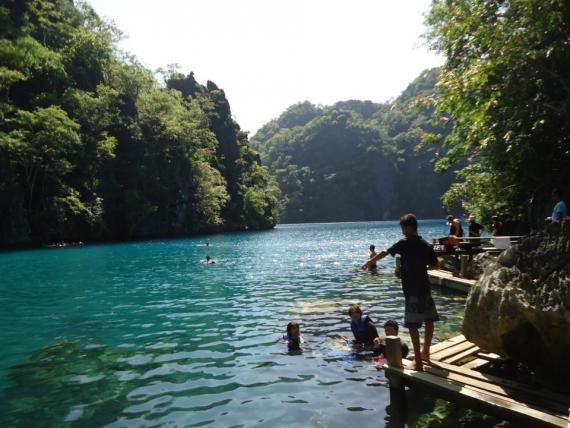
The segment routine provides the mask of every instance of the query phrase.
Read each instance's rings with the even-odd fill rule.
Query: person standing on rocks
[[[558,189],[554,189],[552,192],[552,200],[555,204],[553,210],[552,215],[550,219],[553,223],[556,222],[560,222],[564,217],[568,216],[568,212],[566,204],[562,199],[562,192]]]
[[[427,271],[427,267],[437,267],[438,260],[432,246],[418,235],[418,223],[415,214],[405,214],[399,219],[404,238],[393,245],[388,249],[381,252],[362,265],[362,269],[368,269],[371,264],[389,255],[395,256],[397,254],[401,255],[402,264],[401,273],[402,287],[405,299],[405,308],[404,325],[409,329],[414,351],[414,363],[408,368],[419,371],[423,370],[423,361],[430,362],[430,348],[434,330],[434,322],[440,320],[431,293],[431,288]],[[425,332],[423,350],[421,350],[419,329],[425,322]]]

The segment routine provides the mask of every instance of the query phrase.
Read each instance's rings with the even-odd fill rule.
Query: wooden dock
[[[435,269],[427,271],[429,278],[432,285],[438,285],[443,286],[460,291],[468,293],[471,288],[475,283],[476,281],[471,279],[467,279],[456,276],[454,276],[451,272],[439,269]]]
[[[569,427],[569,417],[570,397],[539,388],[535,385],[529,385],[480,372],[475,369],[501,357],[494,354],[486,353],[460,335],[431,347],[431,364],[424,363],[424,371],[420,372],[401,368],[409,361],[401,359],[400,340],[397,336],[386,338],[388,364],[383,367],[389,377],[391,404],[400,418],[405,424],[405,387],[421,390],[468,408],[488,414],[504,420],[509,420],[526,427]]]

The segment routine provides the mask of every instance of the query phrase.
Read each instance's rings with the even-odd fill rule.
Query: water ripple
[[[367,256],[368,244],[375,243],[380,248],[400,238],[395,222],[281,226],[273,231],[239,234],[226,234],[200,238],[17,252],[0,254],[0,303],[0,344],[4,352],[0,367],[0,426],[42,426],[65,425],[127,427],[184,426],[344,426],[357,424],[372,425],[385,419],[388,402],[387,383],[382,371],[377,371],[368,355],[353,355],[338,338],[351,335],[346,310],[350,304],[359,303],[378,324],[391,317],[402,323],[404,301],[398,280],[393,275],[393,259],[381,262],[377,273],[362,272],[357,267]],[[439,324],[435,333],[440,338],[460,330],[464,296],[434,291],[434,297],[444,323]],[[290,354],[280,339],[289,320],[301,321],[305,342],[302,353]],[[442,232],[440,223],[424,224],[424,233],[435,236]],[[198,263],[207,253],[219,261],[217,265],[207,266]]]

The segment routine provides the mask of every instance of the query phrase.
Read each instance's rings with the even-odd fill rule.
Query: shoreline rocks
[[[468,339],[487,351],[503,355],[528,366],[541,380],[553,384],[563,384],[570,376],[570,366],[568,362],[570,351],[570,219],[560,224],[554,224],[538,235],[526,237],[518,244],[504,251],[499,257],[487,264],[482,275],[468,296],[463,326],[463,332]]]

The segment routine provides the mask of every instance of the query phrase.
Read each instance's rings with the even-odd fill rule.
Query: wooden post
[[[406,409],[405,386],[402,378],[391,373],[389,377],[390,395],[390,416],[395,426],[404,426],[406,419]],[[401,341],[398,336],[387,336],[385,340],[386,342],[386,356],[388,367],[402,369],[403,367]]]
[[[387,362],[389,367],[403,368],[401,342],[400,337],[396,336],[388,336],[385,338],[386,346],[386,356]]]
[[[401,256],[399,255],[397,255],[395,259],[395,265],[396,265],[395,269],[395,273],[396,277],[400,278],[401,276]]]
[[[469,256],[467,255],[461,255],[460,258],[460,275],[463,279],[468,277],[468,272]]]

